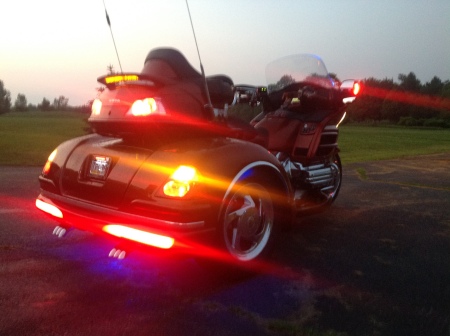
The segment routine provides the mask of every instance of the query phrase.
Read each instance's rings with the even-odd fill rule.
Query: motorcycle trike
[[[266,257],[281,229],[288,226],[296,216],[327,208],[337,198],[342,181],[342,167],[339,156],[338,139],[339,124],[344,117],[346,105],[354,99],[358,89],[358,82],[351,80],[340,83],[330,77],[321,59],[312,55],[295,55],[270,63],[266,70],[267,86],[235,85],[227,75],[205,76],[192,67],[179,51],[167,47],[151,50],[146,58],[141,72],[111,74],[97,78],[106,88],[93,102],[89,121],[92,133],[62,143],[52,152],[39,177],[41,190],[35,205],[58,222],[53,234],[62,238],[72,227],[105,235],[115,242],[109,256],[123,258],[127,252],[136,248],[181,251],[203,258],[248,265]],[[258,105],[262,112],[249,123],[228,116],[229,110],[239,103]]]

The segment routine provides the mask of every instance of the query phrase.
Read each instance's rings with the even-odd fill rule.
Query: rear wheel
[[[275,218],[275,208],[272,197],[269,192],[263,184],[257,181],[244,181],[232,190],[231,195],[227,199],[223,205],[223,213],[221,217],[222,231],[222,239],[226,249],[232,257],[232,258],[241,263],[249,262],[261,258],[267,254],[272,244]]]

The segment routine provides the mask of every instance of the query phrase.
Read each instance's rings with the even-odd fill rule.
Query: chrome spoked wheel
[[[252,182],[245,183],[236,189],[225,206],[223,218],[223,233],[226,247],[232,256],[238,260],[243,262],[253,260],[265,252],[272,234],[274,219],[274,207],[272,199],[269,193],[261,184]]]

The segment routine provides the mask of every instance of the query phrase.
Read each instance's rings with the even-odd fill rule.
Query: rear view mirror
[[[340,86],[340,90],[342,97],[343,102],[347,104],[353,102],[357,95],[360,94],[361,90],[361,82],[356,80],[350,79],[343,81]]]

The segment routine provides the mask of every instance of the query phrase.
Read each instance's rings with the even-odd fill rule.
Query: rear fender
[[[50,166],[49,170],[45,175],[43,171],[39,177],[40,184],[42,188],[51,192],[59,194],[60,192],[60,188],[61,170],[64,166],[71,154],[79,145],[84,143],[88,141],[95,141],[103,137],[99,136],[101,135],[94,134],[87,135],[68,140],[60,144],[55,150],[55,155],[51,162],[47,162]]]
[[[253,143],[229,138],[218,137],[188,140],[162,148],[154,153],[149,159],[148,165],[163,166],[170,170],[174,170],[178,165],[186,165],[195,167],[201,176],[201,180],[195,188],[196,192],[195,198],[203,200],[212,205],[216,211],[220,211],[221,204],[236,183],[253,175],[264,176],[269,186],[276,192],[281,194],[284,202],[290,199],[292,188],[288,177],[278,160],[263,147]],[[145,185],[138,181],[147,183],[154,178],[150,176],[161,172],[141,171],[135,177],[131,187],[137,189],[132,192],[143,192]]]
[[[221,215],[223,212],[223,207],[230,195],[233,189],[241,182],[247,179],[258,178],[264,180],[265,186],[271,194],[278,209],[280,214],[283,214],[283,221],[290,221],[290,214],[292,214],[292,188],[290,182],[283,169],[267,161],[257,161],[249,164],[244,167],[238,172],[229,185],[223,197],[219,211],[219,220]]]
[[[229,197],[230,193],[241,181],[251,178],[262,178],[279,206],[290,210],[293,191],[288,177],[284,169],[273,155],[261,146],[248,142],[236,140],[230,140],[229,146],[225,146],[222,150],[211,153],[208,157],[208,167],[204,171],[212,180],[217,182],[217,213],[219,217],[222,212],[222,208],[225,200]]]

